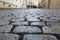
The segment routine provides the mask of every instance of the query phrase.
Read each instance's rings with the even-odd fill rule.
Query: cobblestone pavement
[[[0,40],[60,40],[60,10],[58,9],[0,9]]]

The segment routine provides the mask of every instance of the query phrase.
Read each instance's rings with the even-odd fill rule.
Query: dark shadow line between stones
[[[15,28],[17,25],[13,25],[13,26],[10,32],[12,33]]]

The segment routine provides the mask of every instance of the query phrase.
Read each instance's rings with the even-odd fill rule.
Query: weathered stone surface
[[[32,17],[31,18],[27,18],[27,21],[41,21],[39,19]]]
[[[12,25],[3,25],[5,26],[0,26],[0,32],[10,32],[12,28]]]
[[[46,27],[45,28],[43,27],[42,29],[43,29],[43,31],[44,33],[48,33],[49,34],[49,33],[57,33],[57,34],[60,34],[60,31],[59,30],[60,30],[60,9],[57,10],[57,9],[55,10],[55,9],[53,9],[51,10],[51,9],[4,9],[2,10],[0,9],[0,34],[2,32],[5,33],[5,32],[10,33],[10,31],[12,31],[13,30],[13,32],[17,33],[17,34],[21,32],[23,33],[23,32],[26,32],[26,33],[38,33],[38,32],[41,32],[40,28],[38,28],[39,26],[38,27],[34,27],[35,25],[43,25],[44,23],[47,23],[44,26],[48,26],[48,27]],[[56,40],[52,38],[52,39],[51,38],[48,38],[46,37],[46,38],[42,38],[42,40]],[[15,26],[13,27],[12,26],[6,26],[11,24],[13,24],[13,25],[18,25],[18,26],[16,26],[16,29]],[[31,25],[30,25],[30,22],[29,22],[29,26],[27,26],[28,25],[28,23],[25,22],[23,21],[31,21]],[[41,40],[41,39],[38,39],[38,37],[36,37],[36,39],[35,38],[30,40]],[[45,22],[41,24],[41,23],[39,23],[40,20],[42,22]],[[25,26],[21,26],[21,25],[25,25]],[[9,38],[5,40],[8,40]],[[32,36],[31,38],[33,38]],[[3,38],[1,40],[3,40]],[[34,26],[31,26],[34,25]],[[11,22],[9,23],[9,22]],[[11,29],[13,29],[11,30]],[[12,22],[13,21],[13,22]],[[33,22],[32,21],[33,21]],[[26,24],[26,25],[25,25]],[[46,25],[47,24],[47,25]],[[40,26],[41,27],[41,26]],[[58,36],[58,35],[57,35]],[[41,37],[40,37],[41,38]],[[59,37],[60,38],[60,37]],[[47,39],[46,38],[47,38]],[[13,39],[12,39],[13,40]],[[27,40],[28,40],[28,39]]]
[[[26,21],[22,21],[24,22],[14,22],[11,24],[16,25],[28,25],[28,22]]]
[[[37,27],[25,26],[17,26],[14,30],[13,32],[18,33],[22,32],[21,33],[23,32],[28,33],[39,33],[37,32],[41,33],[41,30]]]
[[[2,20],[9,21],[13,18],[11,17],[6,17],[2,18]]]
[[[47,22],[47,25],[50,25],[52,27],[59,27],[60,26],[60,22],[55,22],[51,21],[53,22]]]
[[[0,11],[0,18],[4,17],[5,13]]]
[[[50,17],[50,19],[55,20],[56,20],[57,17],[53,15]]]
[[[0,21],[0,25],[8,25],[9,23],[9,21],[2,21],[4,20]]]
[[[13,34],[1,33],[0,34],[0,40],[18,40],[19,39],[19,35]]]
[[[44,20],[42,21],[48,21],[50,20],[44,17],[43,18],[39,17],[42,19]]]
[[[49,26],[48,27],[44,27],[42,28],[44,33],[51,33],[52,30],[51,30]]]
[[[56,40],[58,39],[54,36],[50,35],[32,35],[34,34],[30,35],[28,34],[29,35],[25,35],[23,40]]]
[[[53,19],[52,17],[52,19],[46,18],[42,17],[44,18],[40,18],[44,20],[43,21],[55,22],[59,22],[58,21],[57,19]]]
[[[58,20],[60,20],[60,16],[55,18]]]
[[[44,22],[31,22],[31,26],[32,25],[44,26],[45,25]]]
[[[60,34],[60,27],[43,27],[43,32],[46,33],[53,33]]]
[[[24,21],[26,19],[22,17],[17,17],[15,18],[14,18],[10,21]]]

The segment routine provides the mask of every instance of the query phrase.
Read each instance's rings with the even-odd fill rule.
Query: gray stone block
[[[44,18],[39,17],[42,19],[44,20],[42,21],[48,21],[53,22],[57,22],[59,21],[55,18],[49,18],[51,19],[46,18],[42,17]]]
[[[2,20],[9,21],[13,18],[11,17],[6,17],[2,18]]]
[[[55,20],[60,20],[60,16],[55,18],[57,19]]]
[[[56,20],[52,19],[46,20],[49,22],[58,22],[57,18]]]
[[[3,25],[5,26],[0,26],[0,32],[10,32],[13,26],[11,25]]]
[[[0,18],[4,17],[5,13],[5,12],[0,11]]]
[[[10,21],[24,21],[26,19],[23,17],[17,17],[15,18],[14,18]]]
[[[9,21],[1,20],[0,23],[0,25],[8,25],[9,23]]]
[[[30,34],[32,35],[27,34],[29,35],[24,35],[24,39],[22,40],[56,40],[58,39],[54,36],[50,35],[36,35]]]
[[[57,20],[55,15],[55,17],[53,16],[51,16],[50,19],[55,20]]]
[[[47,22],[47,25],[50,25],[52,27],[60,27],[60,22],[55,22],[51,21],[53,22]]]
[[[54,34],[52,33],[60,34],[60,27],[43,27],[43,32],[45,33],[49,33]]]
[[[0,40],[18,40],[19,39],[19,35],[13,34],[1,33],[0,34]]]
[[[19,22],[16,21],[16,22],[11,23],[14,25],[28,25],[28,22],[27,21]]]
[[[31,26],[32,25],[44,26],[45,25],[44,22],[31,22]]]
[[[8,12],[4,11],[5,14],[4,17],[14,17],[14,16],[13,12],[10,12],[6,11]]]
[[[27,21],[41,21],[37,18],[31,17],[32,18],[28,18]]]
[[[41,30],[37,27],[25,26],[17,26],[14,30],[13,32],[18,33],[23,33],[21,32],[30,33],[39,33],[37,32],[41,33]]]
[[[42,28],[44,33],[51,33],[51,31],[52,31],[50,27],[48,26],[49,27],[44,27]]]
[[[41,17],[40,18],[44,20],[42,21],[48,21],[50,20],[44,17],[43,18]]]

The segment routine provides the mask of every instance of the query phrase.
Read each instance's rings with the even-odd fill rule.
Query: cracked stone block
[[[21,32],[30,33],[41,33],[41,31],[38,27],[26,26],[17,26],[14,30],[13,32],[18,33],[23,33]]]
[[[28,25],[28,22],[26,21],[22,21],[24,22],[14,22],[11,24],[16,25]]]
[[[45,25],[44,22],[31,22],[31,26],[32,25],[44,26]]]
[[[15,34],[11,34],[5,33],[0,33],[0,40],[18,40],[19,39],[19,35]]]
[[[27,21],[41,21],[37,18],[31,17],[32,18],[28,18]]]
[[[14,18],[10,21],[24,21],[26,19],[23,17],[17,17],[15,18]]]
[[[1,20],[0,23],[0,25],[8,25],[9,23],[9,21],[5,21]]]
[[[54,36],[50,35],[40,35],[28,34],[29,35],[24,35],[24,36],[23,40],[56,40],[58,39]]]
[[[10,32],[13,26],[11,25],[3,25],[5,26],[0,26],[0,32]]]
[[[51,33],[54,34],[52,33],[60,34],[60,27],[44,27],[42,28],[44,33]]]

